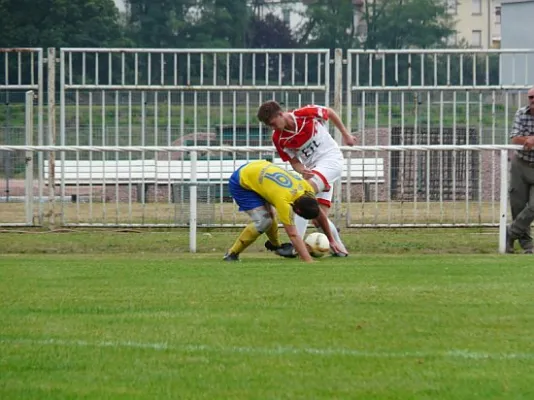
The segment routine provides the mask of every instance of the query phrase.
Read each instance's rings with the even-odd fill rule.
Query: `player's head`
[[[292,207],[295,213],[303,218],[308,220],[317,218],[320,212],[319,204],[315,196],[310,193],[306,193],[295,200]]]
[[[257,113],[257,117],[259,121],[270,127],[274,129],[284,129],[286,123],[283,116],[283,112],[281,107],[276,101],[272,100],[264,103],[260,106]]]
[[[528,92],[527,97],[528,95],[529,104],[531,108],[534,107],[534,87],[532,87]]]

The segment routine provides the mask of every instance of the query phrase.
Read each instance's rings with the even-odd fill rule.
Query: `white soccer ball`
[[[326,235],[319,232],[315,232],[308,235],[305,240],[305,243],[311,256],[317,258],[321,257],[330,252],[330,246],[329,241]]]

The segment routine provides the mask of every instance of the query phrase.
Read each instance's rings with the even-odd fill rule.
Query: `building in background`
[[[534,49],[533,31],[534,9],[534,0],[502,0],[501,17],[501,49]],[[520,84],[528,86],[534,86],[534,51],[528,53],[502,54],[502,61],[501,84]]]
[[[454,20],[457,33],[456,37],[450,42],[458,44],[462,39],[473,48],[483,48],[483,49],[499,47],[500,43],[501,5],[501,0],[447,0],[448,9]]]

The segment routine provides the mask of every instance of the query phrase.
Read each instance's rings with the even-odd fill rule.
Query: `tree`
[[[250,10],[247,6],[245,0],[203,0],[199,6],[199,17],[192,28],[191,35],[191,41],[198,47],[210,47],[221,48],[219,47],[241,48],[246,47],[246,34],[250,16]]]
[[[79,47],[118,46],[125,43],[123,33],[119,24],[119,13],[112,0],[0,0],[0,26],[2,26],[2,35],[0,35],[0,47]]]
[[[264,19],[256,16],[252,17],[249,22],[247,31],[246,44],[247,48],[294,48],[298,47],[297,41],[293,36],[289,26],[281,20],[272,14],[267,14]]]
[[[440,46],[444,38],[448,37],[454,32],[452,19],[448,13],[445,2],[441,0],[369,0],[360,2],[345,0],[307,0],[308,6],[304,16],[307,20],[301,30],[300,43],[312,47],[340,48],[347,49],[361,47],[360,38],[362,31],[366,31],[366,36],[362,46],[369,49],[387,48],[392,49],[397,49],[414,47],[421,48]]]
[[[362,14],[362,21],[365,25],[367,33],[364,47],[368,49],[376,49],[380,48],[391,49],[418,48],[443,47],[443,41],[454,33],[453,23],[445,2],[441,0],[375,0],[365,2]]]
[[[137,47],[164,48],[189,47],[187,44],[190,38],[188,18],[192,19],[191,13],[196,2],[193,0],[127,0],[129,8],[128,29],[128,34]]]
[[[301,34],[299,38],[299,43],[308,47],[335,48],[342,48],[346,49],[354,47],[357,43],[354,13],[356,12],[355,6],[348,0],[310,0],[304,16],[307,20],[299,30]]]

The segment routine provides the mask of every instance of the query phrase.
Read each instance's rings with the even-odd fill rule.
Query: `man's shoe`
[[[276,246],[269,241],[266,241],[265,244],[264,243],[266,249],[270,251],[274,251],[278,249],[279,247]]]
[[[294,250],[293,245],[290,243],[282,243],[281,246],[277,246],[273,245],[270,241],[266,241],[265,243],[265,247],[267,250],[275,252],[277,255],[288,258],[295,258],[297,255]]]
[[[284,243],[274,252],[278,255],[287,258],[293,258],[297,257],[297,255],[293,246],[291,243]]]
[[[333,252],[331,253],[332,257],[348,257],[348,254],[346,253],[335,253]]]
[[[224,255],[223,260],[225,261],[232,262],[239,261],[239,254],[232,253],[228,253],[228,252]]]
[[[520,237],[518,239],[519,243],[522,249],[524,254],[531,254],[534,252],[532,251],[534,247],[532,238],[529,231],[528,233],[527,233],[525,233]]]
[[[510,226],[507,226],[506,233],[506,247],[505,252],[509,254],[513,254],[514,252],[514,243],[516,239],[512,234],[510,230]]]

